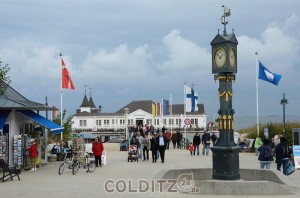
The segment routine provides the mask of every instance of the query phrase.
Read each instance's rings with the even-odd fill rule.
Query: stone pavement
[[[127,162],[127,151],[107,151],[107,165],[100,168],[96,168],[95,172],[91,173],[86,173],[82,167],[76,175],[72,175],[71,170],[66,169],[62,175],[58,175],[59,162],[50,163],[45,166],[40,168],[35,172],[22,172],[21,176],[21,181],[16,180],[0,183],[0,197],[6,198],[11,197],[20,197],[25,198],[29,197],[56,198],[65,197],[63,198],[74,197],[174,197],[217,197],[214,195],[204,195],[176,192],[167,192],[166,187],[159,192],[159,185],[155,183],[153,192],[149,189],[146,193],[140,192],[129,192],[129,188],[133,191],[137,191],[139,179],[145,180],[151,184],[150,181],[155,182],[164,175],[168,170],[177,169],[212,168],[212,157],[210,151],[209,156],[191,156],[187,150],[170,149],[166,151],[166,156],[165,163],[161,163],[160,159],[153,164],[150,157],[149,161]],[[240,169],[259,169],[259,164],[257,157],[254,153],[240,153]],[[300,171],[296,171],[295,173],[287,177],[283,176],[280,172],[278,175],[282,175],[283,179],[291,185],[300,186]],[[121,190],[124,181],[127,188],[124,193],[117,193],[115,189],[117,181]],[[263,196],[235,195],[237,196],[228,195],[226,196],[216,196],[219,197],[274,197],[274,195]],[[299,191],[293,187],[289,187],[298,194],[285,196],[275,195],[275,197],[299,197]],[[106,192],[104,186],[109,179],[111,183],[108,186],[111,191],[112,188],[115,192],[110,193]],[[275,163],[272,163],[271,171],[277,172]]]

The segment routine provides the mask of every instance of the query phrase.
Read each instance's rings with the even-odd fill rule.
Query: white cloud
[[[164,61],[161,65],[161,70],[165,73],[172,75],[178,75],[183,73],[189,74],[209,66],[210,61],[209,60],[210,56],[210,52],[209,52],[203,47],[198,46],[197,44],[189,40],[182,37],[179,30],[174,29],[167,35],[163,39],[164,44],[167,49],[168,55],[168,59]],[[201,72],[197,72],[198,75],[201,75]]]

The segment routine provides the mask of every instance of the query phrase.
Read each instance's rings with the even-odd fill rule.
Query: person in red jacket
[[[95,160],[96,166],[97,168],[100,164],[100,168],[102,166],[101,163],[101,159],[102,153],[104,149],[103,143],[101,141],[98,136],[95,139],[95,140],[92,145],[92,150],[94,157],[95,155]]]
[[[35,160],[37,156],[38,158],[38,147],[36,142],[34,139],[31,141],[31,145],[28,150],[29,150],[29,158],[31,159],[32,169],[29,171],[34,171],[38,170],[36,168]]]

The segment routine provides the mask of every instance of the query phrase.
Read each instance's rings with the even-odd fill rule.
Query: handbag
[[[286,175],[290,175],[295,172],[295,168],[292,163],[290,160],[286,166]]]

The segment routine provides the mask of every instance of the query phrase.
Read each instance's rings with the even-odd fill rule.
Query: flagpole
[[[61,81],[60,92],[61,92],[60,96],[60,100],[61,104],[60,102],[61,108],[60,107],[61,110],[60,115],[61,121],[60,119],[62,128],[63,126],[63,125],[62,110],[63,112],[62,108],[63,110],[63,102],[62,87],[62,75],[61,77]],[[63,139],[63,131],[61,134],[61,142]],[[60,52],[60,56],[62,60],[62,55]]]
[[[164,108],[163,103],[163,98],[161,98],[161,103],[160,108],[161,106],[160,110],[161,108],[161,127],[162,129],[164,124],[163,121],[163,106]]]
[[[173,118],[172,109],[172,92],[170,92],[170,105],[169,106],[171,118],[172,119],[171,126],[171,134],[172,132],[172,127],[174,122]]]
[[[258,97],[259,99],[258,94],[258,52],[255,52],[256,58],[256,111],[257,115],[256,113],[257,121],[256,119],[257,123],[257,138],[259,135],[259,112]]]
[[[62,115],[60,115],[61,119],[61,126],[63,126],[63,122],[62,113],[63,104],[62,103],[62,87],[61,89],[61,99],[60,97],[61,101],[61,110],[60,114]],[[63,139],[63,131],[61,134],[61,142]]]
[[[186,88],[186,84],[184,81],[184,120],[186,116],[186,91],[185,86]],[[186,128],[184,124],[183,122],[183,124],[185,131],[185,140],[187,137],[187,133]]]

